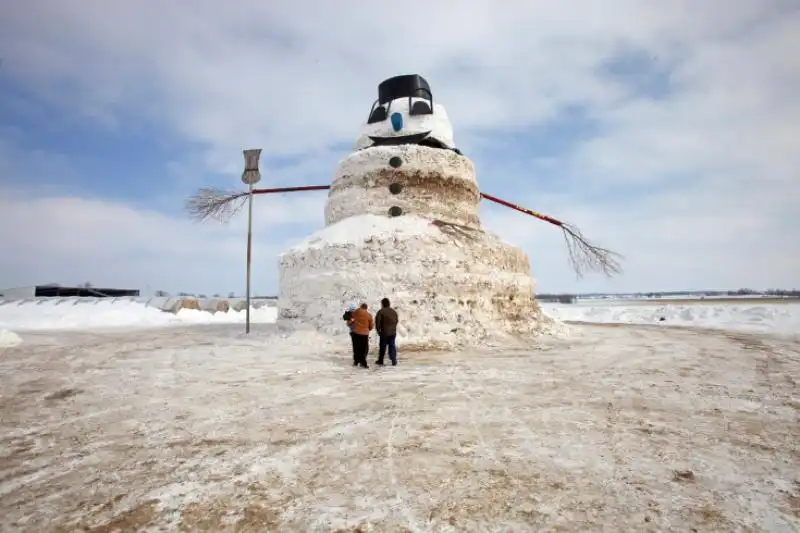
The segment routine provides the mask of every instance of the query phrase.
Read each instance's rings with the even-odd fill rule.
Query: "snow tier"
[[[349,217],[369,213],[385,217],[393,206],[399,207],[404,214],[421,216],[430,220],[436,219],[480,229],[478,206],[480,199],[480,192],[475,176],[474,165],[469,159],[452,151],[415,145],[401,145],[370,148],[353,153],[340,164],[334,177],[325,210],[325,225],[330,225]],[[391,168],[389,161],[394,157],[399,157],[403,164],[398,168]],[[393,184],[401,185],[402,191],[394,195],[389,187]]]
[[[341,316],[346,304],[367,302],[374,314],[382,297],[389,297],[401,320],[397,341],[405,346],[437,347],[473,342],[496,334],[533,333],[552,321],[543,315],[533,297],[534,282],[530,276],[528,258],[519,250],[502,242],[495,236],[480,230],[466,231],[459,228],[434,226],[429,220],[411,215],[392,218],[367,214],[346,219],[316,233],[281,256],[280,279],[279,319],[299,319],[329,333],[346,333]]]
[[[481,229],[478,214],[480,196],[472,161],[451,151],[414,145],[369,148],[349,155],[338,167],[326,207],[326,227],[284,253],[280,259],[279,320],[298,320],[330,333],[346,333],[341,316],[347,305],[367,302],[374,313],[383,297],[389,297],[401,318],[397,342],[405,346],[438,347],[479,342],[483,339],[510,334],[529,334],[545,330],[554,322],[543,314],[534,298],[534,286],[527,255]],[[402,207],[403,215],[395,217],[387,215],[392,206]],[[402,191],[394,195],[388,189],[393,182],[403,184]],[[387,162],[393,157],[401,157],[403,164],[395,169]]]

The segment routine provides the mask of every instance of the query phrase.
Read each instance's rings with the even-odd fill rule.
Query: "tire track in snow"
[[[387,452],[386,461],[391,483],[395,491],[395,497],[400,509],[400,511],[412,532],[415,533],[422,531],[419,526],[420,520],[415,516],[411,512],[407,502],[410,498],[406,492],[405,497],[401,494],[401,488],[398,484],[396,477],[394,461],[394,448],[393,443],[394,431],[398,415],[396,408],[392,417],[387,438]],[[405,494],[406,491],[402,490]]]
[[[520,488],[520,482],[518,478],[512,474],[505,463],[497,458],[493,451],[489,447],[486,443],[484,436],[476,420],[476,413],[477,409],[475,406],[477,403],[472,395],[463,387],[459,383],[455,376],[456,367],[452,367],[450,371],[450,377],[451,383],[456,391],[465,397],[468,408],[468,414],[470,423],[479,439],[479,443],[485,454],[489,459],[498,464],[505,474],[514,482],[515,488],[515,494],[513,502],[515,506],[519,504]]]

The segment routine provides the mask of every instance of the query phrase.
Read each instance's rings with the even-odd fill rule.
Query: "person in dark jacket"
[[[376,365],[384,365],[384,358],[387,348],[392,366],[397,366],[397,354],[395,341],[398,321],[398,316],[395,310],[391,308],[389,298],[383,298],[381,302],[381,309],[375,314],[375,327],[379,337],[379,356]]]
[[[342,319],[347,323],[351,340],[353,355],[353,366],[358,366],[359,362],[358,346],[358,342],[355,336],[353,323],[351,321],[352,315],[355,310],[355,305],[350,304],[347,309],[343,314]]]

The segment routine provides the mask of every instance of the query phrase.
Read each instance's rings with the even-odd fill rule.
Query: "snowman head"
[[[413,74],[393,77],[382,82],[378,87],[378,99],[373,103],[366,123],[361,127],[361,133],[355,145],[356,150],[366,149],[375,146],[414,144],[436,148],[452,150],[460,154],[453,141],[453,130],[444,107],[434,103],[429,84],[422,76]]]

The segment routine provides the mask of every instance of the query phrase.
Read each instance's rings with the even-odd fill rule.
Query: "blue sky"
[[[610,0],[597,12],[594,3],[510,2],[502,12],[487,1],[425,3],[412,0],[399,8],[359,0],[336,6],[321,2],[239,2],[235,11],[208,0],[198,0],[189,13],[148,0],[113,5],[95,0],[34,1],[8,7],[0,25],[0,209],[0,287],[59,281],[207,293],[243,292],[244,218],[225,225],[196,225],[183,212],[183,199],[201,186],[239,187],[243,147],[262,147],[263,185],[328,184],[338,161],[349,152],[383,78],[415,71],[430,80],[436,100],[447,108],[459,147],[475,162],[482,190],[576,224],[592,239],[625,255],[624,273],[610,280],[598,274],[575,279],[558,229],[497,206],[481,205],[483,226],[528,252],[540,291],[607,291],[800,286],[800,241],[797,237],[800,157],[800,15],[791,2],[710,0],[703,3]],[[262,295],[277,292],[277,256],[283,249],[323,226],[324,192],[257,199],[254,285]],[[397,23],[421,9],[427,16]]]

